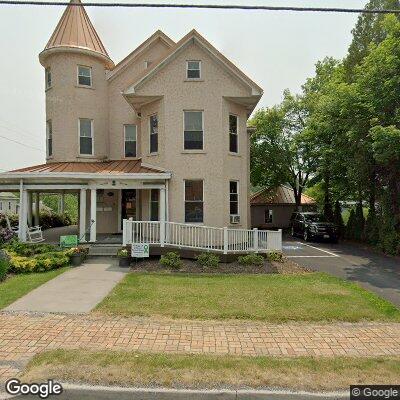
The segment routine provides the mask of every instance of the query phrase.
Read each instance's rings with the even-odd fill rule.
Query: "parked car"
[[[330,222],[325,221],[324,215],[314,212],[296,212],[292,214],[291,221],[291,230],[292,236],[297,236],[301,237],[306,241],[314,239],[327,239],[331,241],[336,243],[338,240],[339,231],[338,226]]]

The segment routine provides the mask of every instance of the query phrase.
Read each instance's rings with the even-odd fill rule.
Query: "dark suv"
[[[313,239],[327,239],[331,241],[336,243],[338,240],[338,228],[335,224],[325,221],[323,215],[318,213],[312,212],[296,212],[292,214],[291,221],[291,230],[292,236],[300,236],[306,241]]]

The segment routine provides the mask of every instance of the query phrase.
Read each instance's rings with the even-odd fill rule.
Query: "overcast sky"
[[[258,107],[273,105],[281,100],[283,89],[288,88],[295,93],[306,79],[314,73],[314,63],[326,56],[343,58],[351,40],[351,31],[357,19],[355,14],[292,13],[284,12],[155,9],[92,8],[88,7],[87,11],[111,58],[117,63],[155,31],[161,29],[176,42],[190,30],[194,28],[265,90]],[[2,58],[0,65],[0,170],[7,170],[45,162],[45,112],[44,71],[38,60],[38,54],[45,46],[63,12],[64,7],[50,7],[0,6],[0,47]],[[252,0],[218,0],[218,3],[235,4],[246,4],[356,7],[362,8],[367,0]],[[25,146],[11,142],[3,137],[22,142]],[[176,3],[189,2],[180,0],[163,0]],[[217,3],[217,0],[197,0],[202,2]],[[96,0],[102,2],[110,0]]]

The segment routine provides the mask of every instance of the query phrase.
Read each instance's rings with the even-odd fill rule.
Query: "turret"
[[[48,162],[63,161],[84,161],[88,159],[105,160],[108,156],[108,109],[106,71],[112,69],[114,65],[91,22],[80,0],[72,0],[64,12],[44,50],[39,54],[39,59],[45,70],[46,102],[47,158]]]

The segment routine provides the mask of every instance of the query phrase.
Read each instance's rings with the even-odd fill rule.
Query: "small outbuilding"
[[[282,229],[290,227],[290,218],[296,207],[293,189],[285,185],[281,185],[275,189],[269,189],[265,188],[253,194],[250,201],[251,211],[251,224],[253,228],[267,229],[276,228]],[[302,211],[312,211],[316,210],[316,203],[314,199],[308,196],[303,194],[301,200],[301,207]]]

